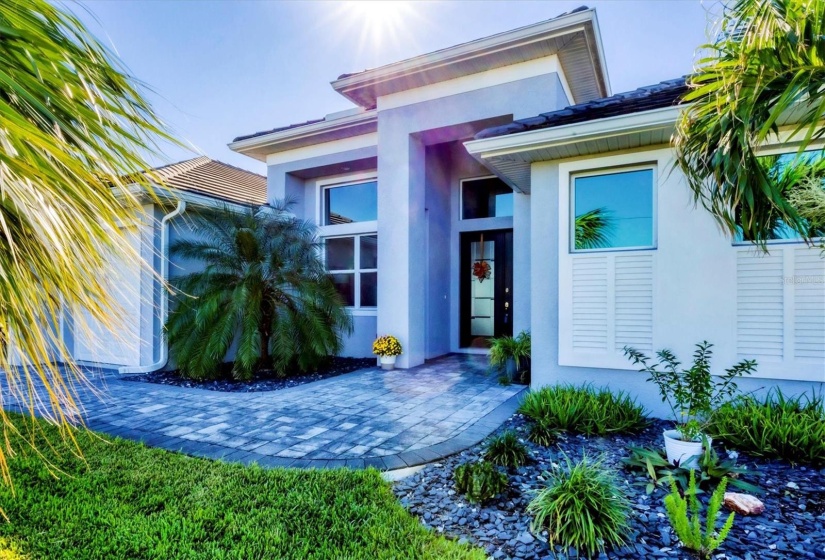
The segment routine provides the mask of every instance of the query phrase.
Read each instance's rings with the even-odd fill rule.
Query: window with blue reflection
[[[334,225],[377,220],[377,181],[372,181],[363,183],[324,188],[324,216],[323,225]]]
[[[462,181],[462,219],[470,219],[513,216],[513,192],[511,188],[498,178],[484,178]]]
[[[825,189],[825,152],[821,150],[813,150],[800,153],[796,152],[761,156],[757,159],[769,178],[780,192],[786,195],[805,181],[817,181],[821,183],[823,189]],[[777,217],[771,225],[771,231],[769,240],[780,241],[795,241],[802,240],[803,236],[796,230]],[[825,237],[825,228],[819,228],[815,226],[809,227],[808,236],[812,238]],[[746,242],[740,227],[735,236],[735,242]]]
[[[574,251],[586,251],[654,247],[653,191],[654,170],[649,168],[574,177],[573,182],[572,211],[574,223],[572,239]]]

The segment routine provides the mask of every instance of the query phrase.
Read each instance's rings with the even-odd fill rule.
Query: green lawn
[[[261,559],[484,559],[483,552],[440,537],[422,527],[417,520],[405,512],[377,471],[309,471],[286,469],[268,470],[194,458],[146,447],[126,440],[105,441],[83,432],[77,436],[83,451],[83,461],[71,455],[71,448],[61,444],[47,454],[64,472],[56,478],[31,451],[21,453],[9,462],[16,495],[6,487],[0,488],[0,506],[10,521],[0,521],[0,560],[23,558],[74,559],[106,558],[211,559],[238,558]],[[55,430],[41,422],[52,441],[57,441]]]

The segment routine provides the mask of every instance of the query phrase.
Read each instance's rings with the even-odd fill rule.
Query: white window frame
[[[496,179],[500,177],[494,175],[485,175],[487,176],[470,177],[459,180],[459,193],[458,216],[458,220],[464,222],[475,222],[479,220],[500,219],[512,219],[514,215],[506,216],[491,216],[479,218],[463,218],[463,201],[464,183],[466,182],[483,180],[488,179]],[[516,192],[511,189],[511,193]]]
[[[324,221],[325,213],[325,192],[330,189],[358,185],[371,182],[378,182],[377,175],[374,171],[326,179],[321,179],[316,182],[317,191],[316,196],[316,222],[322,236],[333,235],[339,232],[354,233],[360,233],[370,231],[377,232],[377,220],[339,224],[325,225]]]
[[[360,252],[361,244],[361,237],[370,236],[377,236],[377,232],[366,232],[366,233],[346,235],[328,236],[323,239],[324,245],[331,239],[341,239],[352,238],[354,246],[353,269],[331,269],[327,268],[327,273],[331,275],[336,274],[354,274],[354,305],[346,307],[353,312],[361,312],[357,314],[371,315],[377,313],[377,306],[361,306],[361,273],[373,273],[378,274],[378,268],[361,268]],[[324,258],[326,261],[326,247],[324,250]]]
[[[568,253],[573,254],[579,254],[613,252],[656,250],[658,246],[658,213],[657,209],[658,201],[658,165],[654,162],[649,163],[635,164],[589,169],[584,169],[569,173],[568,236]],[[651,201],[652,223],[652,244],[648,246],[640,246],[585,249],[575,249],[575,191],[577,178],[617,174],[642,170],[652,170],[652,181],[651,185],[652,193]]]

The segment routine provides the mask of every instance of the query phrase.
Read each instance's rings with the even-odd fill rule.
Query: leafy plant
[[[761,400],[751,395],[741,397],[720,407],[713,416],[709,429],[715,436],[737,449],[755,456],[783,459],[793,463],[800,462],[819,467],[825,465],[825,403],[821,395],[786,397],[778,388],[772,390]]]
[[[527,331],[523,331],[515,337],[506,336],[493,338],[490,344],[489,357],[490,365],[495,368],[501,368],[505,367],[508,360],[513,360],[515,364],[516,372],[520,371],[526,366],[530,359],[531,353],[531,334]]]
[[[508,480],[506,474],[502,473],[491,462],[481,461],[472,463],[465,463],[455,468],[453,475],[456,491],[465,495],[471,503],[482,503],[498,495],[506,489]]]
[[[183,375],[198,379],[214,377],[233,343],[237,343],[233,373],[236,378],[249,379],[257,367],[272,367],[282,376],[290,367],[305,371],[327,356],[337,354],[342,347],[341,333],[350,333],[352,321],[320,258],[313,225],[299,220],[288,212],[288,205],[282,205],[270,211],[238,213],[223,209],[194,215],[190,225],[196,236],[192,239],[177,239],[170,248],[172,254],[202,263],[203,269],[173,278],[171,282],[176,289],[175,306],[166,324],[172,357]]]
[[[609,212],[604,208],[598,208],[584,213],[575,218],[575,229],[574,236],[576,249],[596,249],[608,247],[610,243],[609,233],[613,225]]]
[[[557,441],[559,431],[549,426],[547,422],[543,420],[538,420],[530,423],[528,430],[528,439],[534,443],[541,446],[548,447]]]
[[[716,518],[721,508],[728,479],[723,478],[710,498],[706,514],[706,521],[703,531],[700,514],[700,505],[697,496],[696,485],[693,470],[689,476],[689,487],[684,498],[675,483],[671,481],[671,493],[665,497],[664,502],[670,523],[678,537],[685,547],[696,552],[704,559],[710,558],[713,551],[717,549],[727,537],[732,528],[736,513],[731,512],[717,533],[716,527]]]
[[[398,339],[391,335],[378,337],[373,343],[372,350],[374,355],[385,357],[394,356],[398,356],[402,354],[402,347]]]
[[[533,516],[532,527],[534,533],[547,528],[549,544],[576,548],[577,552],[590,556],[602,551],[608,546],[616,546],[624,543],[624,536],[629,527],[628,518],[630,503],[619,487],[614,473],[603,466],[602,460],[592,461],[585,456],[575,464],[565,455],[565,466],[543,474],[548,486],[539,491],[527,507],[527,513]]]
[[[83,415],[75,392],[84,383],[84,371],[75,364],[72,349],[62,338],[63,312],[72,311],[75,333],[84,332],[94,336],[92,322],[106,331],[119,332],[125,320],[124,310],[113,296],[110,282],[112,254],[127,267],[145,266],[129,232],[146,217],[140,191],[151,193],[152,173],[145,173],[161,142],[179,145],[156,115],[144,88],[112,51],[94,37],[86,26],[61,3],[44,0],[0,1],[0,220],[0,374],[5,378],[4,403],[17,402],[31,414],[47,417],[64,427],[54,435],[69,438],[68,426]],[[8,443],[0,448],[0,476],[5,484],[12,483],[6,461],[15,451]],[[6,434],[16,431],[4,409],[0,406],[0,421]],[[34,440],[15,439],[17,451]],[[31,396],[34,385],[43,389],[38,399]],[[128,293],[136,301],[140,293]]]
[[[729,480],[730,484],[744,491],[752,493],[762,493],[760,488],[739,478],[743,475],[752,476],[762,476],[760,472],[737,466],[736,461],[731,459],[721,460],[717,453],[709,446],[705,446],[698,460],[698,469],[691,469],[669,463],[663,450],[638,447],[631,447],[629,456],[622,461],[628,470],[645,473],[651,480],[645,484],[647,494],[651,494],[658,485],[666,487],[675,482],[684,493],[689,491],[689,478],[693,472],[698,476],[696,491],[701,493],[708,489],[711,484],[716,484],[724,478]]]
[[[735,380],[743,375],[752,374],[756,369],[756,360],[743,360],[725,371],[718,381],[713,380],[710,369],[712,354],[712,344],[704,341],[696,345],[696,350],[693,355],[693,363],[689,369],[681,369],[681,364],[670,350],[664,349],[657,352],[658,363],[650,364],[651,358],[631,347],[624,347],[624,354],[636,365],[642,365],[640,371],[649,374],[648,381],[654,382],[657,386],[663,402],[667,403],[682,435],[682,439],[689,441],[699,441],[703,430],[713,411],[736,395],[738,388]]]
[[[588,435],[604,435],[616,433],[636,433],[647,425],[645,409],[627,394],[621,391],[615,393],[606,388],[596,389],[590,385],[578,386],[561,384],[530,391],[523,399],[518,411],[548,429]]]
[[[526,464],[529,459],[529,454],[527,449],[523,443],[519,440],[517,435],[513,430],[508,430],[499,435],[492,438],[487,444],[484,454],[484,459],[495,465],[511,468],[516,468]]]
[[[737,0],[726,4],[712,43],[705,46],[708,56],[701,60],[697,69],[687,80],[690,91],[683,97],[688,104],[680,118],[674,140],[678,165],[682,169],[695,198],[731,236],[741,235],[763,246],[771,237],[777,219],[808,239],[810,223],[788,199],[780,184],[775,183],[759,164],[760,152],[765,145],[778,140],[779,124],[784,117],[792,116],[790,136],[799,142],[793,146],[801,153],[824,134],[825,94],[821,86],[825,78],[822,53],[825,48],[825,3],[807,0],[776,0],[770,1]]]

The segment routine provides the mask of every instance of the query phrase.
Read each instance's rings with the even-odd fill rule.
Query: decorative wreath
[[[491,275],[491,268],[488,262],[482,260],[473,264],[473,276],[477,278],[480,283],[484,281],[485,279],[489,279]]]

